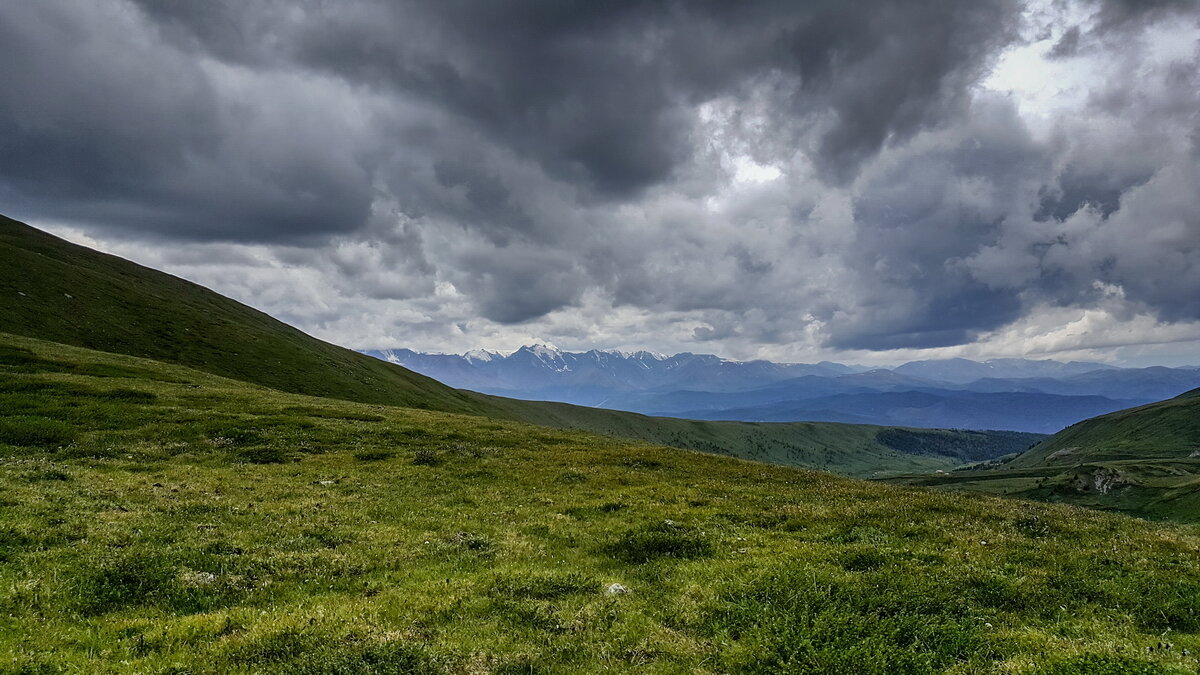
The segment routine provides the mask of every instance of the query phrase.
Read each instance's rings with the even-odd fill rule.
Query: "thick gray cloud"
[[[305,67],[368,86],[422,98],[463,119],[496,142],[538,160],[548,171],[600,194],[622,196],[663,180],[692,152],[686,122],[690,105],[769,77],[780,83],[778,124],[793,116],[826,116],[817,146],[822,163],[843,177],[891,135],[905,135],[940,120],[961,106],[967,87],[978,78],[994,50],[1012,39],[1020,7],[1015,0],[908,2],[901,0],[823,0],[803,3],[767,0],[752,3],[653,1],[611,2],[522,0],[502,3],[460,0],[433,3],[368,0],[347,3],[295,2],[220,3],[206,11],[187,1],[138,0],[148,14],[180,42],[233,61],[264,67]]]
[[[306,107],[317,96],[337,96],[342,88],[300,78],[260,81],[257,75],[202,62],[179,50],[130,6],[114,2],[7,3],[0,13],[0,38],[6,67],[0,73],[0,150],[7,159],[0,174],[6,201],[21,212],[148,229],[164,234],[200,238],[256,238],[268,233],[295,237],[355,229],[365,221],[372,202],[371,154],[338,110]],[[254,89],[261,84],[271,85],[270,97]]]
[[[0,5],[0,83],[0,198],[10,216],[72,224],[111,242],[184,242],[204,254],[147,258],[213,278],[219,288],[344,342],[450,342],[472,347],[528,328],[549,339],[640,340],[645,347],[703,342],[742,355],[806,344],[837,350],[921,349],[969,344],[1051,308],[1104,308],[1172,323],[1200,321],[1200,116],[1199,8],[1189,0],[937,0],[543,2],[320,0],[53,0]],[[1048,106],[994,89],[988,78],[1005,53],[1041,49],[1040,64],[1067,75],[1070,105]],[[374,338],[343,328],[348,325],[372,325]],[[395,317],[362,319],[382,306]]]

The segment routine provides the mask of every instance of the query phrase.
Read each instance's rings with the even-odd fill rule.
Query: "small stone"
[[[337,480],[318,480],[313,482],[314,485],[328,486],[336,484]]]
[[[629,589],[621,584],[617,583],[611,583],[605,589],[605,593],[608,595],[621,595],[629,593]]]
[[[190,571],[184,572],[180,577],[180,581],[184,586],[193,587],[205,586],[213,583],[217,579],[214,574],[206,572]]]

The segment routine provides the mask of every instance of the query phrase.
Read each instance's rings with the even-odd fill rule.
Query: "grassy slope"
[[[998,467],[936,476],[907,476],[897,482],[1071,503],[1158,519],[1200,523],[1200,459],[1192,455],[1200,453],[1200,389],[1169,400],[1108,414],[1077,423]]]
[[[487,409],[472,397],[417,374],[313,338],[265,314],[185,280],[68,242],[0,215],[0,330],[67,344],[184,364],[226,377],[255,382],[275,389],[374,403],[459,412],[481,412]]]
[[[1194,390],[1169,400],[1112,413],[1080,422],[1056,434],[1008,463],[1014,468],[1049,466],[1069,466],[1086,462],[1099,462],[1117,460],[1186,459],[1194,452],[1200,454],[1200,390]]]
[[[5,336],[0,345],[0,585],[0,672],[562,673],[593,672],[1000,673],[1194,673],[1200,648],[1200,537],[1194,528],[1156,524],[1069,507],[915,490],[478,417],[289,395],[177,366]],[[605,594],[609,583],[621,583],[629,593]]]
[[[917,471],[957,465],[984,444],[991,457],[1026,448],[1031,438],[1000,433],[986,437],[945,431],[963,442],[947,456],[900,452],[875,438],[881,427],[822,424],[756,425],[668,420],[627,413],[572,406],[505,399],[453,389],[395,365],[317,340],[260,312],[187,281],[61,240],[19,222],[0,217],[0,331],[78,346],[172,362],[290,392],[356,401],[480,415],[591,431],[687,448],[861,475],[874,475],[879,471]]]
[[[858,477],[883,476],[898,472],[949,468],[965,462],[1026,449],[1044,436],[1017,432],[985,432],[914,429],[820,422],[778,423],[717,422],[646,416],[633,413],[545,402],[530,407],[526,402],[491,396],[492,403],[513,418],[542,425],[587,431],[636,440],[778,464],[815,468]]]

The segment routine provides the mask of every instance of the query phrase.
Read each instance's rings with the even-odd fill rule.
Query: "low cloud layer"
[[[0,204],[6,213],[195,279],[344,345],[457,350],[544,338],[568,347],[642,347],[779,358],[874,354],[1083,352],[1196,340],[1200,300],[1200,8],[1191,1],[1057,0],[754,2],[484,2],[307,1],[52,0],[0,6],[0,97]]]

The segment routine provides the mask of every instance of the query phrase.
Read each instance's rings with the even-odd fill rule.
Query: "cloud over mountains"
[[[335,340],[361,347],[513,346],[538,335],[566,345],[637,346],[673,350],[704,341],[703,351],[800,358],[799,351],[923,349],[982,344],[1009,351],[1048,334],[1049,317],[1103,315],[1074,347],[1200,338],[1200,103],[1200,7],[1189,1],[1067,0],[728,2],[350,1],[55,0],[0,6],[0,90],[0,201],[11,215],[57,226],[139,260],[190,276]]]

